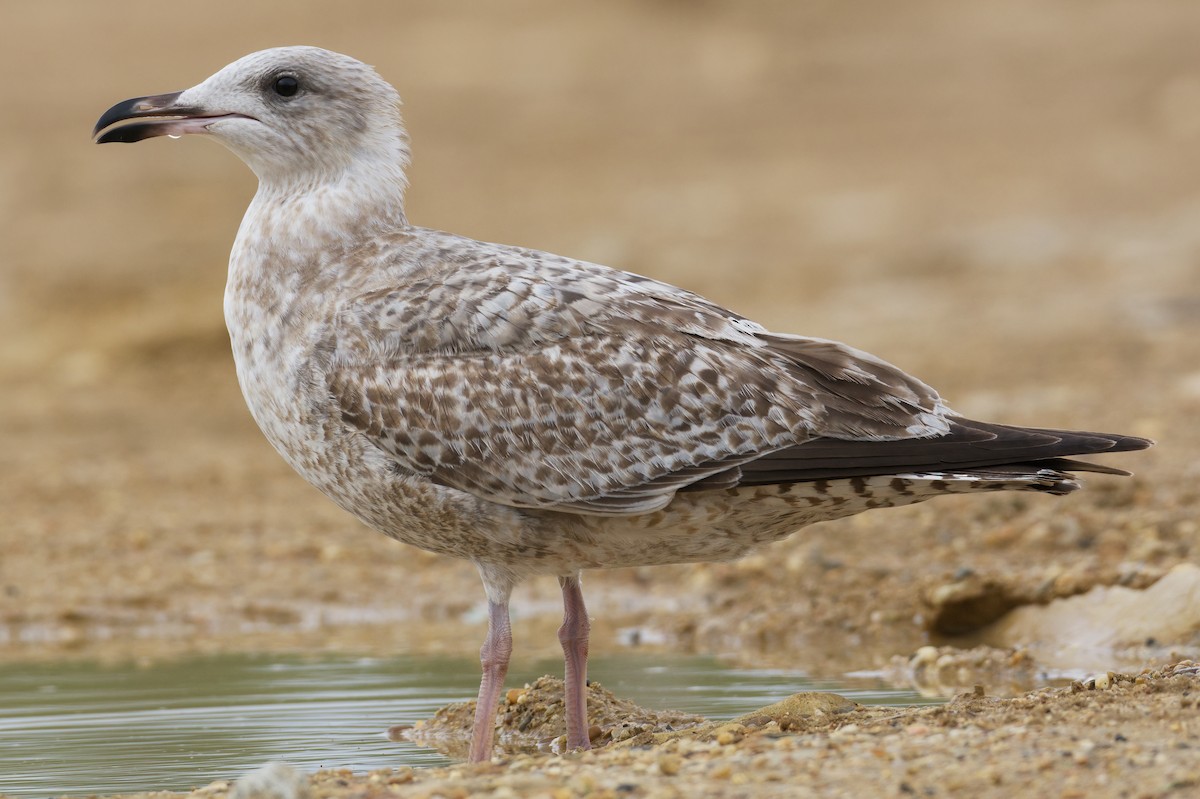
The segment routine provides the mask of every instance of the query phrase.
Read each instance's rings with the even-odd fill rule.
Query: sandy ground
[[[238,394],[219,310],[225,257],[254,180],[238,161],[211,143],[191,140],[97,149],[86,138],[95,117],[116,99],[186,87],[244,52],[280,43],[318,43],[373,62],[404,94],[415,152],[409,215],[420,224],[609,263],[692,288],[778,329],[840,339],[883,356],[937,386],[959,412],[996,421],[1120,431],[1159,438],[1158,448],[1119,459],[1136,478],[1096,477],[1070,498],[960,497],[818,526],[741,563],[607,572],[586,577],[595,653],[630,646],[722,654],[737,662],[805,669],[817,677],[886,668],[903,680],[928,671],[926,644],[1003,646],[942,662],[937,682],[947,693],[981,684],[989,697],[817,729],[758,730],[698,755],[681,741],[637,758],[680,758],[679,775],[622,783],[630,751],[412,775],[414,794],[577,795],[770,794],[784,789],[737,781],[758,772],[829,795],[945,794],[974,752],[987,758],[960,787],[998,797],[1021,785],[1044,795],[1183,796],[1196,786],[1195,677],[1187,667],[1132,680],[1144,666],[1164,667],[1196,651],[1195,625],[1162,630],[1155,616],[1189,617],[1197,601],[1176,590],[1167,615],[1134,603],[1123,637],[1082,653],[1030,639],[997,640],[1007,610],[1108,586],[1150,591],[1172,568],[1196,560],[1200,378],[1200,70],[1194,42],[1200,7],[1171,2],[814,3],[631,2],[580,4],[359,3],[334,19],[321,3],[252,6],[218,0],[189,9],[138,1],[111,8],[53,1],[5,8],[0,87],[0,607],[0,658],[33,662],[50,658],[150,659],[203,651],[474,652],[481,637],[478,582],[471,567],[404,548],[361,528],[287,470],[255,430]],[[555,652],[557,585],[529,583],[513,597],[518,659]],[[1022,695],[1047,668],[1127,671],[1113,690]],[[379,794],[390,783],[345,776],[318,780],[318,795]],[[728,751],[737,753],[725,780],[696,766]]]

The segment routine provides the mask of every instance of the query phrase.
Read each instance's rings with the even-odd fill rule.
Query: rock
[[[861,706],[857,703],[838,694],[823,692],[801,692],[792,695],[781,701],[736,718],[732,720],[740,725],[755,726],[762,726],[765,719],[777,722],[782,728],[785,721],[794,721],[799,719],[847,713]]]
[[[983,639],[994,646],[1014,646],[1053,641],[1053,646],[1039,647],[1038,658],[1043,664],[1059,668],[1094,668],[1097,651],[1109,651],[1153,639],[1160,645],[1189,642],[1200,629],[1200,567],[1185,563],[1176,566],[1150,587],[1096,586],[1085,593],[1051,602],[1043,606],[1028,606],[1017,608],[979,634]]]

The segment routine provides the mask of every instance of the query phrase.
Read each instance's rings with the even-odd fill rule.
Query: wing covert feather
[[[408,470],[501,504],[601,514],[645,513],[666,505],[677,490],[706,480],[715,487],[734,483],[729,471],[743,463],[818,436],[883,439],[939,434],[945,410],[933,390],[874,357],[832,342],[771,334],[756,324],[675,287],[585,263],[556,259],[485,264],[364,294],[344,305],[336,320],[328,385],[346,423],[366,436]]]

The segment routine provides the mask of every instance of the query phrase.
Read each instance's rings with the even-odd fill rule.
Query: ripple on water
[[[384,767],[444,765],[450,761],[432,750],[386,739],[387,727],[425,719],[445,704],[471,697],[478,677],[478,663],[463,659],[407,658],[306,659],[295,657],[222,656],[163,663],[148,667],[72,663],[11,665],[0,668],[0,792],[14,797],[191,789],[218,779],[231,779],[269,760],[283,760],[303,770],[346,767],[358,772]],[[592,661],[589,673],[611,690],[648,707],[671,708],[718,718],[734,717],[802,690],[832,690],[866,704],[912,704],[930,701],[910,692],[885,690],[872,681],[812,682],[791,671],[727,669],[711,658],[630,656]],[[510,674],[508,685],[519,685],[543,673],[555,673],[562,664],[548,661]]]

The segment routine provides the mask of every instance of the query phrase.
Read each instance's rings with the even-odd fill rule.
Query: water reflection
[[[222,778],[234,778],[270,759],[283,760],[307,771],[325,767],[364,771],[381,767],[442,765],[449,761],[431,750],[387,740],[383,732],[393,724],[411,724],[430,715],[441,705],[471,697],[479,666],[470,660],[423,658],[312,660],[293,657],[221,656],[158,664],[148,668],[73,663],[0,666],[0,793],[18,797],[162,790],[188,790]],[[815,683],[789,672],[726,669],[710,658],[651,657],[595,658],[589,672],[606,687],[647,707],[672,708],[716,718],[731,717],[775,701],[799,690],[833,690],[865,703],[911,704],[931,701],[909,692],[883,690],[871,682]],[[561,662],[549,661],[511,672],[507,684],[518,685],[561,668]]]

